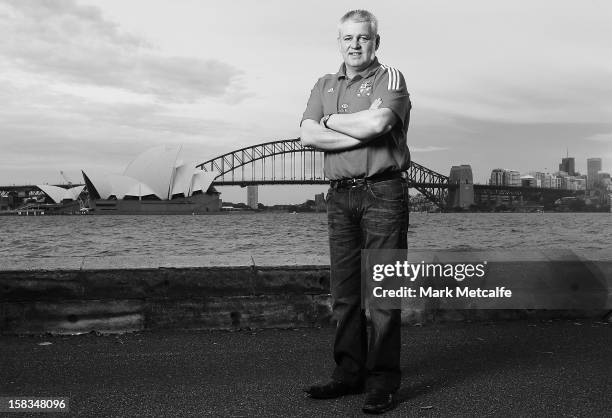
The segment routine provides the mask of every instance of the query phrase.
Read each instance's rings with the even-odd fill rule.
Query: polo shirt
[[[311,119],[318,123],[324,115],[332,114],[351,113],[367,110],[376,99],[383,99],[380,108],[390,108],[399,119],[389,132],[371,140],[363,141],[362,145],[348,150],[325,152],[324,163],[324,172],[326,177],[333,180],[338,179],[360,177],[368,177],[389,171],[403,171],[409,169],[410,155],[406,141],[411,105],[410,98],[402,73],[395,68],[380,64],[377,57],[369,67],[351,79],[347,77],[344,62],[336,74],[328,74],[320,78],[312,89],[302,120]]]

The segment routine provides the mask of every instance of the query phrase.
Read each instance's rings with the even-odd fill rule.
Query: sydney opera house
[[[180,147],[159,146],[142,153],[130,163],[122,174],[99,173],[89,170],[82,170],[83,178],[89,194],[90,210],[93,214],[199,214],[219,211],[221,203],[218,192],[211,186],[216,174],[197,169],[194,162],[186,162],[179,159]]]

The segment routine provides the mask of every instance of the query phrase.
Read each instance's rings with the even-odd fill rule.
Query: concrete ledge
[[[164,328],[230,329],[274,327],[323,326],[331,324],[331,303],[329,293],[329,268],[325,266],[279,266],[263,267],[236,267],[135,268],[20,270],[0,271],[0,332],[21,334],[50,332],[61,334],[85,333],[90,331],[105,332],[117,332]]]
[[[332,324],[328,266],[213,266],[203,265],[189,266],[188,260],[176,260],[178,267],[168,267],[168,260],[140,259],[132,266],[123,258],[120,263],[112,258],[98,260],[86,269],[84,261],[68,260],[27,260],[27,266],[4,259],[3,264],[6,268],[0,272],[0,333],[35,334],[47,332],[65,334],[96,332],[119,332],[166,328],[221,329],[314,326],[327,326]],[[449,299],[403,300],[402,321],[407,324],[423,323],[431,321],[469,321],[547,318],[605,317],[612,305],[612,254],[597,252],[589,254],[565,251],[515,252],[419,252],[410,250],[416,256],[431,256],[440,262],[489,262],[490,269],[481,285],[512,284],[526,299],[533,298],[533,304],[522,309],[492,306],[490,299],[463,305]],[[574,290],[592,289],[581,301]],[[552,309],[560,303],[568,309]]]
[[[146,268],[130,269],[67,270],[0,271],[0,302],[44,300],[49,301],[65,300],[114,299],[145,299],[156,298],[179,299],[187,297],[230,296],[280,294],[320,294],[329,292],[329,268],[321,266],[249,267]]]

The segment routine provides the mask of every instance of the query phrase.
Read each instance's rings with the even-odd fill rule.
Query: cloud
[[[154,143],[202,142],[204,147],[215,142],[202,140],[206,138],[214,138],[226,145],[235,137],[252,137],[256,127],[249,124],[233,124],[229,122],[212,118],[186,116],[169,113],[165,107],[154,105],[120,104],[112,105],[76,101],[72,103],[58,103],[55,110],[37,113],[36,108],[25,108],[18,112],[7,113],[0,110],[0,131],[3,138],[2,144],[4,154],[11,151],[20,154],[37,151],[43,153],[46,146],[60,139],[66,148],[81,149],[84,145],[98,147],[107,153],[111,144],[121,149],[138,144],[147,148],[147,143]]]
[[[240,70],[219,60],[163,55],[145,39],[122,31],[118,25],[105,19],[97,7],[80,5],[73,0],[44,1],[8,0],[4,10],[0,9],[0,35],[4,40],[0,45],[0,64],[55,81],[119,88],[139,94],[151,95],[159,101],[173,103],[189,103],[208,98],[219,99],[227,103],[237,103],[249,96]]]
[[[199,162],[247,144],[261,142],[261,127],[249,121],[227,121],[206,113],[198,107],[189,112],[184,108],[194,106],[171,106],[145,102],[135,103],[128,101],[107,102],[90,100],[86,97],[46,89],[41,85],[17,87],[9,82],[0,80],[0,132],[2,170],[7,172],[0,177],[30,179],[33,172],[54,173],[61,169],[65,170],[86,168],[103,164],[114,168],[124,166],[134,156],[151,147],[164,144],[183,144]]]
[[[472,77],[454,85],[442,83],[438,86],[431,86],[416,90],[413,95],[414,112],[419,105],[429,113],[444,115],[448,117],[457,117],[476,118],[490,121],[515,123],[561,123],[565,122],[580,123],[604,123],[610,120],[612,108],[609,103],[609,98],[612,93],[612,88],[607,80],[611,80],[612,72],[603,70],[584,71],[578,76],[560,70],[547,76],[534,70],[534,74],[514,75],[503,78],[482,77],[478,79]],[[431,122],[438,125],[444,117],[440,116]]]
[[[587,140],[601,142],[608,143],[611,147],[612,145],[612,132],[607,132],[609,133],[600,133],[592,135],[586,138]]]

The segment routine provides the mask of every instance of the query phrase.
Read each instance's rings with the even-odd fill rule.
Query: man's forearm
[[[301,129],[301,140],[304,145],[313,147],[323,151],[340,151],[356,147],[362,145],[361,141],[348,135],[326,128],[310,118],[303,121]]]
[[[391,130],[397,119],[393,111],[387,108],[373,108],[362,111],[353,113],[348,113],[332,114],[327,121],[327,126],[333,130],[347,135],[361,141],[367,141],[375,138]]]

